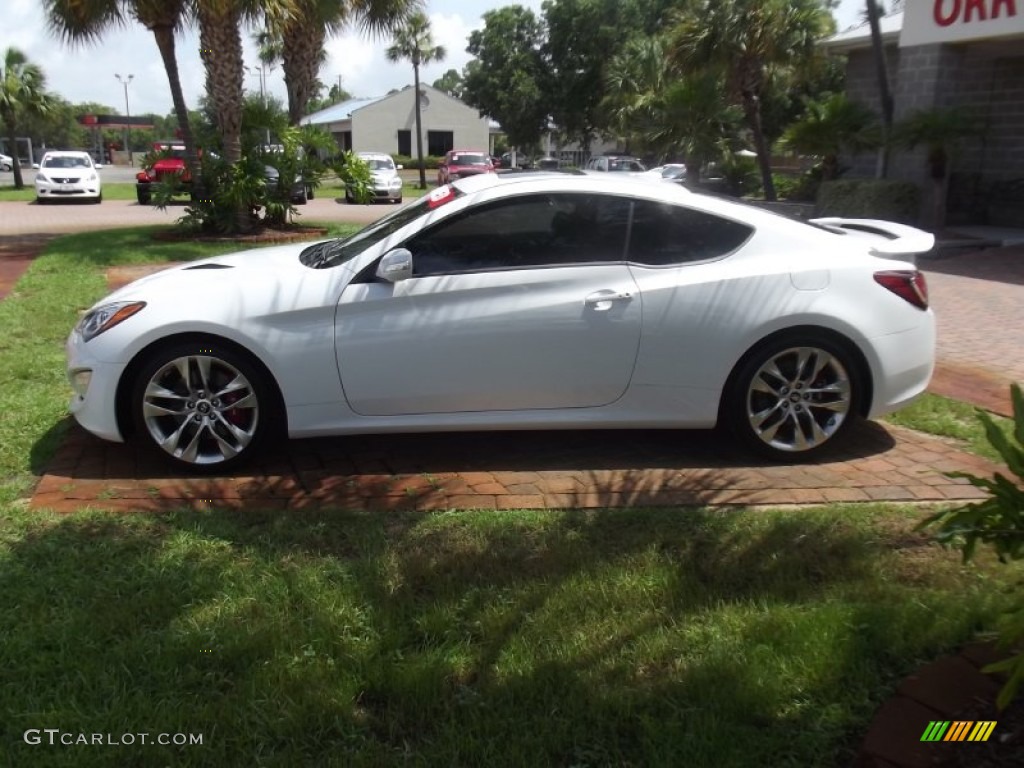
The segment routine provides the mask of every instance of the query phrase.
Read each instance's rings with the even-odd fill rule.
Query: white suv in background
[[[639,159],[635,157],[622,155],[603,155],[590,158],[586,166],[585,170],[589,171],[606,172],[639,173],[644,173],[647,169]]]
[[[371,185],[375,200],[376,199],[397,203],[402,203],[402,180],[398,173],[404,166],[394,164],[393,158],[386,153],[364,152],[357,152],[356,156],[365,162],[369,167],[372,179]],[[346,189],[346,203],[353,203],[354,199]]]
[[[102,203],[102,183],[98,172],[102,165],[93,163],[91,156],[87,152],[75,151],[51,151],[45,153],[38,167],[34,183],[37,203],[41,204],[56,199],[68,199],[83,198],[95,203]]]

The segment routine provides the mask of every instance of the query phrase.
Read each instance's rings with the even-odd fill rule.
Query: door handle
[[[597,311],[606,311],[612,308],[614,302],[631,300],[634,296],[633,292],[627,291],[599,291],[588,295],[585,299],[585,305],[590,307]]]

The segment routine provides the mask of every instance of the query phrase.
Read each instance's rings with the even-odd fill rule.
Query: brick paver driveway
[[[940,365],[931,387],[933,391],[978,404],[1006,415],[1011,414],[1008,393],[1009,383],[1024,382],[1024,355],[1020,336],[1024,328],[1024,245],[962,253],[946,257],[923,259],[920,266],[925,270],[938,326],[938,342],[937,355]]]

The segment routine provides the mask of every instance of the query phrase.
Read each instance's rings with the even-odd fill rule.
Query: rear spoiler
[[[811,219],[810,223],[841,233],[853,235],[871,241],[870,249],[874,254],[882,256],[903,256],[928,252],[934,247],[935,239],[934,235],[914,227],[883,220],[867,219],[849,219],[837,217]]]

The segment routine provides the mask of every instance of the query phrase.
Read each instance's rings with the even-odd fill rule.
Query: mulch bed
[[[262,227],[253,232],[233,235],[209,235],[182,229],[159,230],[153,233],[152,237],[157,240],[171,242],[194,242],[247,244],[256,245],[274,243],[285,243],[325,237],[328,231],[326,227],[296,226],[285,229]]]

